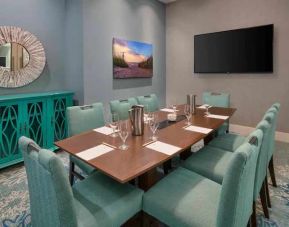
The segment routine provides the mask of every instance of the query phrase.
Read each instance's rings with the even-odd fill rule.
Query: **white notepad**
[[[207,104],[204,104],[196,108],[202,109],[206,109],[206,107],[212,108],[210,107],[213,107]]]
[[[172,109],[168,108],[164,108],[159,110],[164,112],[175,113],[173,112],[178,111],[180,110],[175,110],[175,111]]]
[[[187,130],[200,133],[204,134],[208,134],[213,130],[211,129],[202,127],[194,126],[189,126],[184,129]]]
[[[150,144],[146,146],[147,148],[163,153],[168,155],[172,155],[180,150],[181,150],[181,148],[176,146],[175,146],[165,143],[158,141],[155,142]]]
[[[226,120],[230,117],[229,116],[219,115],[210,114],[206,116],[206,117],[218,119]]]
[[[109,127],[105,126],[99,128],[93,129],[93,131],[107,135],[109,135],[113,133],[113,129]]]
[[[82,159],[87,161],[95,158],[99,156],[109,152],[115,149],[113,148],[102,144],[97,146],[96,146],[92,148],[85,150],[76,154],[78,157],[82,158]]]

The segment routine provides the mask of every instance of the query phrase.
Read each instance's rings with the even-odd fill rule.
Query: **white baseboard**
[[[234,124],[230,124],[230,132],[237,133],[241,135],[246,136],[252,132],[255,128],[251,127],[245,126]],[[278,141],[289,143],[289,133],[282,132],[276,131],[275,138]]]

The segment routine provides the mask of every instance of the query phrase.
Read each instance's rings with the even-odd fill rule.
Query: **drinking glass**
[[[149,120],[149,114],[150,116],[149,108],[148,104],[145,104],[144,107],[144,123],[147,124]]]
[[[123,143],[119,148],[122,150],[124,150],[128,149],[128,147],[125,143],[129,133],[128,130],[128,122],[126,121],[123,121],[119,122],[119,132],[118,132],[121,139]]]
[[[157,130],[159,126],[159,123],[157,114],[152,114],[149,120],[149,124],[151,132],[152,132],[152,137],[150,138],[154,141],[156,141],[158,137],[155,135]]]
[[[177,102],[175,98],[174,98],[170,99],[170,100],[167,104],[167,108],[170,109],[172,109],[175,113],[177,109]]]
[[[170,102],[169,108],[173,109],[175,114],[177,107],[177,103],[176,98],[172,98],[174,99],[171,99],[171,104]]]
[[[210,107],[211,106],[207,105],[205,107],[206,110],[205,115],[206,116],[210,115],[209,109]]]
[[[184,108],[184,113],[187,119],[187,125],[191,125],[191,124],[190,120],[192,115],[191,114],[191,109],[190,105],[185,105]]]
[[[113,132],[111,135],[112,137],[116,137],[118,136],[116,132],[118,130],[119,118],[118,114],[116,113],[111,113],[113,114],[109,115],[107,121],[110,127],[112,128]]]

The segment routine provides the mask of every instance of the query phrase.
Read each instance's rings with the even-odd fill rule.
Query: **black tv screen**
[[[227,31],[204,34],[194,36],[194,72],[197,73],[273,73],[273,34],[274,28],[273,24],[261,26]]]

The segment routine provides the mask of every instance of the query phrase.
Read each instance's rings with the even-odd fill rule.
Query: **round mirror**
[[[21,69],[26,67],[28,65],[30,57],[28,51],[21,45],[20,44],[11,42],[0,46],[0,67],[4,68],[8,71],[17,71]]]
[[[11,88],[21,87],[31,83],[39,77],[44,69],[46,60],[45,53],[43,46],[36,36],[27,31],[23,30],[22,28],[10,26],[0,26],[0,87]]]

